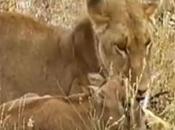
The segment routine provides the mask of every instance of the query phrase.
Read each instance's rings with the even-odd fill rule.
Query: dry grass
[[[60,25],[66,28],[71,28],[75,22],[77,18],[79,18],[80,15],[84,15],[85,13],[85,7],[84,0],[0,0],[0,11],[7,11],[14,12],[12,11],[18,12],[29,15],[38,19],[42,22],[46,22],[50,24],[56,25]]]
[[[151,95],[155,94],[162,91],[170,91],[169,95],[164,95],[159,97],[152,100],[151,104],[149,108],[150,110],[145,109],[144,111],[150,120],[150,124],[153,130],[161,130],[159,129],[166,130],[175,129],[175,97],[174,99],[175,91],[175,51],[175,30],[174,30],[168,26],[169,17],[171,14],[166,14],[163,18],[163,25],[158,24],[158,23],[154,25],[155,32],[152,36],[153,42],[151,62],[152,74],[154,79],[150,87],[151,91]],[[85,5],[83,0],[0,0],[0,11],[13,11],[20,12],[36,17],[43,22],[48,22],[49,24],[60,25],[66,28],[71,28],[74,24],[77,18],[81,15],[85,14]],[[175,12],[175,10],[172,3],[167,6],[169,4],[165,2],[159,11],[158,16],[160,12],[164,9],[166,10],[168,8],[172,10],[172,14]],[[174,0],[170,0],[167,2],[171,2]]]
[[[164,130],[175,129],[175,100],[175,85],[174,87],[175,79],[175,62],[174,58],[175,54],[175,31],[172,26],[169,25],[171,16],[172,16],[175,11],[175,6],[174,8],[171,0],[168,1],[163,1],[167,3],[161,8],[161,9],[159,13],[160,15],[163,11],[164,12],[163,19],[163,25],[159,24],[158,25],[159,21],[154,25],[155,31],[152,38],[153,40],[152,55],[151,62],[152,76],[155,78],[152,85],[151,84],[152,95],[156,94],[157,92],[168,91],[169,93],[170,94],[160,96],[159,98],[153,100],[152,103],[151,108],[150,108],[156,115],[160,117],[159,119],[154,117],[155,115],[152,117],[156,120],[152,122],[156,122],[160,119],[162,119],[162,122],[156,123],[153,125],[153,129],[156,130],[162,129]],[[163,10],[171,10],[171,13],[168,14],[166,11]],[[166,127],[162,127],[163,124]]]

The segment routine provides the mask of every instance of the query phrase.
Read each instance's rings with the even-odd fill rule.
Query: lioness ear
[[[75,56],[79,58],[82,61],[86,62],[85,60],[89,58],[89,57],[86,56],[92,56],[89,53],[93,51],[88,51],[91,49],[92,50],[94,46],[95,42],[94,38],[94,34],[91,22],[88,18],[86,19],[87,18],[83,19],[82,19],[80,23],[79,21],[76,27],[75,25],[74,31],[72,33],[72,41],[75,43],[73,43],[75,47],[74,48],[74,52]],[[88,60],[87,62],[89,63]]]
[[[150,21],[153,16],[154,18],[154,15],[159,5],[159,3],[157,2],[149,1],[151,2],[146,2],[142,3],[142,7],[146,16]]]
[[[110,19],[107,15],[105,11],[105,7],[106,5],[104,0],[87,0],[87,11],[91,19],[91,20],[97,24],[105,23],[109,21]]]

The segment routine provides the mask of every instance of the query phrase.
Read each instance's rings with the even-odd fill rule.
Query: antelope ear
[[[98,103],[99,103],[103,102],[104,96],[102,89],[101,89],[98,87],[90,85],[89,88],[91,92],[91,93],[97,102]]]
[[[92,21],[96,24],[100,24],[108,22],[110,19],[107,15],[105,11],[106,2],[105,4],[104,0],[86,0],[87,2],[86,1],[87,5],[87,11]]]
[[[97,94],[99,90],[100,89],[96,86],[90,85],[88,87],[92,95]]]
[[[154,17],[154,15],[157,9],[158,9],[159,3],[157,2],[150,1],[148,2],[144,2],[142,3],[142,7],[146,17],[149,19],[147,20],[151,20],[152,17]]]
[[[105,82],[105,79],[98,73],[89,73],[88,75],[88,79],[91,85],[100,86]]]

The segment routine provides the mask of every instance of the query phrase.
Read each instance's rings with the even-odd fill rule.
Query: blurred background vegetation
[[[77,18],[85,13],[85,7],[84,0],[0,0],[0,11],[4,11],[17,12],[25,14],[30,16],[35,17],[41,21],[42,22],[46,22],[49,24],[56,25],[60,25],[66,28],[71,28],[75,22]]]

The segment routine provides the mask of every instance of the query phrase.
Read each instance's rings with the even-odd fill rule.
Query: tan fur
[[[28,129],[37,130],[77,130],[75,129],[82,130],[90,130],[94,129],[95,125],[94,126],[95,120],[100,119],[101,125],[106,125],[107,122],[111,125],[120,119],[121,121],[118,125],[114,125],[110,130],[145,130],[143,122],[143,118],[137,116],[141,114],[140,112],[140,108],[137,103],[135,108],[134,113],[130,113],[130,119],[125,113],[125,102],[126,104],[125,88],[121,86],[117,80],[109,80],[106,84],[102,86],[102,88],[95,91],[91,95],[81,94],[75,95],[68,97],[39,97],[41,98],[35,97],[27,97],[22,108],[19,102],[14,105],[10,110],[8,109],[10,105],[9,103],[0,106],[0,112],[4,111],[3,112],[3,117],[1,117],[4,127],[8,129],[16,125],[17,129],[24,127],[28,130]],[[124,115],[127,117],[125,118],[119,119]],[[10,102],[13,103],[13,101]],[[109,121],[110,118],[110,123]],[[32,123],[33,120],[33,125]]]
[[[147,89],[147,85],[150,75],[149,65],[150,45],[150,32],[148,24],[149,20],[148,19],[154,12],[157,6],[152,7],[152,4],[144,5],[140,3],[135,0],[87,0],[87,9],[90,17],[95,26],[95,29],[101,42],[99,49],[100,54],[104,65],[110,73],[110,75],[120,74],[126,77],[130,77],[132,82],[135,83],[137,78],[143,75],[140,82],[139,89],[143,91]],[[147,52],[148,49],[148,54]],[[130,74],[131,71],[131,76]]]
[[[76,80],[80,85],[85,84],[83,85],[89,84],[87,78],[87,74],[91,72],[99,72],[100,69],[99,62],[96,52],[96,39],[90,21],[86,18],[82,20],[75,27],[72,31],[63,29],[59,27],[49,26],[40,23],[36,21],[29,17],[18,14],[8,13],[0,13],[0,80],[1,86],[0,93],[0,101],[2,102],[16,98],[28,92],[36,93],[40,95],[46,94],[59,95],[68,95],[71,89],[72,84]],[[78,87],[79,91],[82,89]]]

